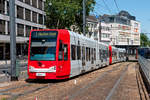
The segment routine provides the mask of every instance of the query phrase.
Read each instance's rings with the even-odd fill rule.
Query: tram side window
[[[72,60],[76,60],[76,46],[75,45],[71,45],[71,52]]]
[[[105,59],[106,54],[105,50],[102,50],[103,57],[101,58]]]
[[[105,57],[105,52],[106,51],[102,50],[102,59],[106,58]]]
[[[77,60],[80,60],[81,58],[81,50],[80,46],[77,46]]]
[[[86,61],[90,60],[89,59],[89,50],[87,46],[86,48]]]
[[[89,62],[91,59],[91,48],[89,48]]]
[[[96,60],[96,49],[94,47],[94,60]]]
[[[82,60],[85,60],[85,47],[83,45],[82,50]]]
[[[64,46],[64,60],[68,60],[68,45],[66,43]]]
[[[116,56],[114,55],[114,51],[112,51],[112,57]]]
[[[104,60],[106,57],[106,50],[103,50],[103,55],[104,53],[103,58]]]
[[[110,57],[109,56],[109,53],[107,49],[106,51],[106,58]]]
[[[63,46],[62,41],[60,41],[59,46],[59,54],[58,58],[59,60],[63,60]]]
[[[101,60],[101,50],[99,48],[99,60]]]
[[[94,59],[94,50],[95,49],[91,48],[91,56],[92,60],[91,58],[92,62]]]
[[[104,53],[102,49],[101,51],[101,59],[103,62],[104,54]]]

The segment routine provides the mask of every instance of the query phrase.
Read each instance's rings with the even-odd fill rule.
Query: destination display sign
[[[57,33],[59,32],[56,31],[33,31],[31,34],[33,39],[34,38],[56,38],[57,37]]]

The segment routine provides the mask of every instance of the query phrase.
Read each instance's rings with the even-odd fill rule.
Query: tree
[[[148,35],[146,35],[143,33],[141,33],[141,38],[140,36],[141,42],[141,46],[144,47],[150,46],[150,42],[147,36]]]
[[[48,28],[65,29],[70,29],[71,24],[72,25],[76,25],[79,29],[79,32],[82,32],[82,15],[83,17],[82,8],[82,1],[84,0],[46,0],[45,6],[46,16],[46,24]],[[87,0],[86,3],[86,15],[88,16],[91,10],[92,11],[94,9],[95,1],[96,0]]]

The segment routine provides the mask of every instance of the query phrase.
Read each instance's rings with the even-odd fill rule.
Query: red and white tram
[[[30,34],[29,42],[28,63],[28,73],[29,79],[64,79],[72,77],[80,74],[85,72],[100,68],[101,67],[106,66],[113,63],[126,60],[123,54],[126,52],[124,50],[116,48],[100,42],[90,39],[86,37],[70,31],[61,29],[47,29],[45,30],[32,30]],[[117,55],[121,55],[122,56],[117,56]],[[117,57],[121,57],[121,59],[119,58]],[[120,54],[118,53],[121,52]]]

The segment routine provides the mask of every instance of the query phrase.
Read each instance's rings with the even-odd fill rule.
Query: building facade
[[[99,27],[100,24],[98,19],[94,16],[91,15],[87,17],[86,20],[86,25],[88,29],[88,33],[85,35],[88,37],[95,40],[99,41],[99,33],[100,25]]]
[[[104,15],[101,17],[101,21],[103,21],[108,24],[109,24],[110,28],[111,35],[110,40],[111,38],[110,45],[111,45],[121,48],[126,48],[129,52],[130,54],[134,54],[136,50],[136,48],[140,46],[140,35],[141,31],[140,26],[140,22],[136,21],[136,18],[135,17],[130,15],[129,13],[125,11],[121,11],[119,14],[115,15]]]
[[[45,0],[15,0],[15,8],[16,26],[16,33],[17,51],[17,55],[19,55],[28,54],[24,52],[28,51],[27,50],[26,44],[27,44],[28,39],[30,31],[30,30],[35,29],[42,29],[46,28],[45,23],[45,17],[46,13],[44,11],[44,4]],[[3,59],[9,59],[10,57],[10,37],[9,20],[10,22],[9,13],[9,0],[0,0],[0,60]]]
[[[100,32],[98,33],[100,33],[99,37],[99,41],[104,43],[109,44],[111,43],[111,39],[112,35],[110,29],[110,24],[104,22],[100,22]]]

